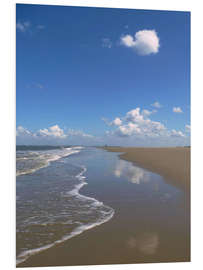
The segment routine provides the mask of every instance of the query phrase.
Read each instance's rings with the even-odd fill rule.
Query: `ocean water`
[[[114,210],[110,207],[102,202],[92,197],[85,196],[80,194],[80,189],[87,184],[86,179],[87,168],[80,162],[74,161],[71,157],[77,154],[80,161],[80,155],[85,156],[88,149],[77,146],[73,147],[68,147],[45,150],[43,146],[41,151],[39,146],[36,150],[31,147],[17,149],[16,154],[16,253],[17,264],[25,260],[34,254],[81,233],[86,230],[94,227],[110,220],[114,214]]]

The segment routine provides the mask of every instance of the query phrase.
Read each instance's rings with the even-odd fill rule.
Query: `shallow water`
[[[162,177],[138,167],[118,158],[118,153],[111,153],[100,149],[90,148],[84,148],[75,153],[50,162],[48,166],[40,169],[30,174],[25,174],[17,177],[17,258],[19,262],[38,252],[94,227],[110,221],[116,234],[111,234],[112,241],[115,241],[119,249],[119,244],[127,255],[131,253],[137,261],[149,258],[159,261],[160,256],[163,260],[183,259],[188,256],[189,232],[189,212],[186,205],[184,192],[166,183]],[[123,234],[117,234],[123,225]]]
[[[71,149],[71,153],[67,149],[66,151],[62,150],[37,152],[23,153],[23,160],[24,164],[21,175],[17,177],[16,190],[16,241],[17,263],[24,261],[31,255],[43,250],[83,232],[83,231],[107,221],[113,216],[114,210],[93,197],[83,196],[78,191],[86,184],[85,177],[86,168],[82,163],[80,165],[74,162],[69,163],[69,155],[78,154],[84,149],[77,150]],[[20,166],[17,166],[18,171]],[[26,158],[28,166],[26,164]]]

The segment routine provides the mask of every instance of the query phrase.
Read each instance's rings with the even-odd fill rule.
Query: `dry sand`
[[[145,148],[131,147],[127,148],[123,147],[104,147],[104,149],[113,152],[124,152],[120,156],[120,158],[129,161],[136,163],[139,166],[161,175],[171,184],[175,185],[175,186],[183,189],[189,193],[190,187],[190,147],[182,147],[160,148]]]

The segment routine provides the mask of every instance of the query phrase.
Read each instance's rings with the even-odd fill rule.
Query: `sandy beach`
[[[127,159],[133,157],[137,149],[124,148],[106,148],[107,151],[99,149],[88,156],[88,165],[87,178],[88,184],[82,188],[81,194],[96,198],[115,210],[115,214],[111,220],[84,232],[70,239],[34,255],[17,266],[20,267],[51,266],[85,265],[136,263],[165,262],[173,262],[190,261],[190,221],[189,206],[185,199],[185,191],[167,184],[161,176],[149,172],[132,164],[132,163],[118,158],[117,154],[109,151],[119,152],[128,151],[128,154],[121,154],[121,158]],[[171,176],[170,171],[174,154],[176,162],[173,163],[178,172],[182,177],[181,183],[184,183],[184,175],[188,172],[188,168],[182,171],[179,169],[180,163],[176,164],[178,159],[184,158],[186,153],[189,160],[189,149],[176,149],[138,149],[143,154],[140,158],[141,165],[141,158],[150,164],[149,159],[147,160],[143,155],[162,161],[163,167],[165,163],[162,160],[164,156],[168,157],[168,175]],[[174,177],[175,180],[178,184],[178,178]],[[128,171],[132,172],[128,175],[125,175]],[[181,185],[185,188],[189,185]],[[141,182],[136,179],[139,178]]]
[[[189,192],[190,186],[190,147],[179,147],[157,148],[149,148],[127,147],[105,147],[104,149],[109,151],[116,152],[122,152],[119,157],[124,160],[130,161],[134,163],[153,172],[157,173],[163,176],[169,183],[181,188]]]

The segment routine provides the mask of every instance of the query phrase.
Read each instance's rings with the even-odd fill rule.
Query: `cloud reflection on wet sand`
[[[130,237],[127,242],[127,247],[131,249],[135,249],[135,250],[140,252],[145,255],[151,255],[155,254],[158,248],[159,244],[159,238],[157,233],[143,233],[143,234],[133,237],[135,236]]]
[[[114,172],[114,175],[119,178],[123,177],[127,178],[130,182],[135,184],[139,184],[142,182],[148,182],[149,180],[149,173],[143,169],[135,166],[129,162],[127,162],[123,160],[119,160],[116,165]]]

